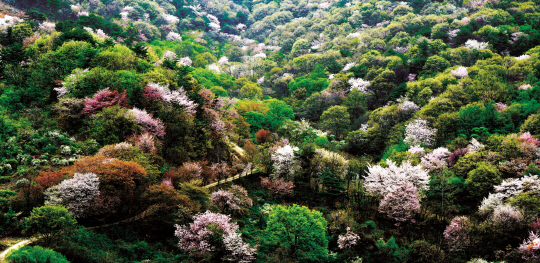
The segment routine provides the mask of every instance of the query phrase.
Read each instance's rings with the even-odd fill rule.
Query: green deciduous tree
[[[339,136],[343,134],[346,131],[350,124],[350,116],[348,112],[347,107],[343,106],[336,105],[329,108],[328,110],[324,111],[321,117],[321,126],[323,129],[330,130],[334,135]]]
[[[327,223],[320,211],[312,210],[304,206],[294,204],[291,206],[276,206],[271,212],[267,223],[266,234],[270,243],[275,246],[283,247],[287,247],[292,255],[291,256],[303,262],[312,261],[319,261],[323,259],[328,252],[328,241],[326,235]]]
[[[493,190],[493,186],[500,184],[502,182],[501,175],[500,171],[494,166],[488,163],[482,162],[477,164],[477,168],[469,172],[467,178],[465,182],[468,186],[471,195],[475,197],[477,200],[481,200],[481,198],[485,197]]]
[[[46,245],[49,244],[67,231],[72,230],[76,226],[77,222],[65,207],[57,206],[52,206],[46,205],[41,207],[37,207],[33,209],[29,217],[25,218],[25,233],[41,235]]]

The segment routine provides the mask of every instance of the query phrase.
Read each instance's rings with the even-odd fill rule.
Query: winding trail
[[[108,227],[125,223],[136,221],[141,219],[154,213],[152,208],[156,207],[158,204],[149,207],[144,211],[136,216],[112,223],[92,227],[88,227],[88,229],[95,229],[104,227]],[[17,250],[40,239],[37,237],[32,237],[32,238],[21,241],[3,251],[0,255],[0,262],[5,262],[5,257],[8,252],[12,250]],[[236,180],[247,176],[253,173],[250,171],[243,171],[243,172],[232,177],[216,182],[208,184],[203,188],[210,188]]]
[[[5,262],[5,257],[9,251],[10,252],[12,250],[17,250],[21,248],[38,240],[40,238],[36,237],[32,237],[32,238],[21,241],[3,251],[2,252],[0,255],[0,262]]]

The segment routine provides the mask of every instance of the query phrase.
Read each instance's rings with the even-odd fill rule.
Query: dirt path
[[[37,236],[32,238],[21,241],[14,245],[13,245],[0,253],[0,262],[5,262],[5,257],[9,251],[14,250],[14,251],[19,249],[38,240]]]
[[[95,229],[103,227],[108,227],[125,223],[132,222],[143,218],[153,213],[150,212],[155,205],[150,207],[141,213],[133,217],[120,221],[108,224],[97,226],[92,227],[88,227],[88,229]],[[17,250],[21,248],[38,240],[40,238],[35,237],[28,239],[24,240],[10,247],[3,251],[0,255],[0,262],[5,262],[4,258],[9,251],[13,250]],[[243,171],[243,172],[234,176],[221,181],[212,183],[203,187],[210,188],[236,180],[247,176],[251,174],[251,171]]]
[[[227,179],[212,183],[205,186],[203,187],[207,188],[211,188],[217,186],[221,184],[227,183],[237,179],[245,177],[251,174],[251,172],[247,171],[245,171],[232,177],[227,178]]]
[[[23,11],[21,10],[16,8],[2,1],[0,1],[0,10],[6,10],[11,11],[16,13],[20,13]]]

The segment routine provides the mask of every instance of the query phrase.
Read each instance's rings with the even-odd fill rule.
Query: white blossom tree
[[[366,176],[364,185],[367,191],[376,194],[383,196],[390,192],[393,192],[398,185],[406,183],[412,183],[417,188],[420,193],[428,189],[429,177],[428,171],[424,169],[421,165],[414,166],[408,161],[404,162],[401,166],[397,166],[393,161],[386,160],[388,167],[386,168],[379,165],[372,166],[368,166],[368,175]]]
[[[99,193],[99,180],[96,174],[92,173],[81,174],[76,172],[72,179],[68,179],[63,181],[58,185],[48,188],[45,192],[46,199],[45,202],[46,205],[62,205],[66,207],[70,213],[71,213],[77,218],[84,217],[85,210],[89,207],[94,199],[98,197]]]
[[[425,146],[432,146],[435,142],[435,136],[437,129],[428,127],[428,120],[417,119],[407,125],[406,125],[404,142],[410,145],[417,145],[422,144]]]

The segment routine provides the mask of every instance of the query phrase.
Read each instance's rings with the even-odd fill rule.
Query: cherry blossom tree
[[[152,115],[146,112],[146,110],[141,110],[137,108],[133,108],[126,114],[130,114],[134,116],[136,121],[141,127],[143,133],[150,133],[155,136],[159,137],[163,137],[165,134],[165,126],[160,119],[154,119]]]
[[[148,100],[158,99],[167,103],[173,103],[185,107],[186,111],[191,114],[195,114],[198,104],[190,100],[187,96],[185,91],[182,87],[177,90],[171,91],[168,86],[159,85],[158,83],[150,82],[145,89],[145,90],[142,96]]]
[[[85,106],[83,110],[83,114],[93,114],[100,110],[104,108],[110,107],[114,105],[119,105],[123,107],[129,107],[126,97],[126,90],[121,95],[117,90],[111,91],[107,88],[99,91],[91,98],[85,97]]]
[[[470,39],[465,42],[465,47],[471,50],[476,50],[485,49],[488,47],[488,43],[486,42],[480,42],[476,40]]]
[[[447,148],[441,147],[440,147],[427,154],[423,157],[421,159],[422,166],[426,169],[428,169],[430,172],[437,171],[441,170],[447,167],[448,167],[447,159],[450,154],[450,153]]]
[[[350,227],[347,227],[347,231],[345,235],[340,235],[339,234],[337,244],[338,242],[338,247],[341,249],[350,249],[354,247],[360,239],[360,237],[358,235],[351,231]]]
[[[428,120],[417,119],[416,120],[406,125],[404,142],[410,145],[417,145],[422,144],[426,146],[432,146],[435,142],[435,136],[437,129],[428,127]]]
[[[285,180],[281,178],[271,179],[264,177],[265,178],[261,178],[261,185],[265,188],[269,189],[273,194],[291,194],[294,187],[294,183],[289,181],[285,181]]]
[[[523,222],[524,218],[523,213],[517,207],[509,205],[499,205],[494,208],[492,215],[491,214],[490,220],[496,224],[503,226],[508,229],[509,229],[518,224]]]
[[[531,260],[536,261],[540,260],[540,238],[537,233],[533,232],[530,232],[529,237],[528,239],[524,240],[524,241],[520,246],[518,250],[522,254],[522,258],[526,260]]]
[[[468,76],[468,72],[466,67],[461,66],[456,69],[451,71],[451,74],[455,77],[464,78]]]
[[[387,193],[394,191],[397,186],[406,183],[411,183],[421,192],[428,190],[429,176],[427,170],[423,169],[421,165],[414,166],[408,161],[404,162],[401,166],[397,166],[392,160],[386,160],[388,167],[386,168],[379,165],[373,166],[368,166],[368,174],[365,178],[364,186],[368,192],[378,194],[385,197]]]
[[[229,191],[221,190],[216,191],[212,193],[210,200],[211,200],[211,204],[216,206],[224,213],[230,214],[233,213],[240,214],[240,215],[245,213],[249,207],[253,206],[253,202],[248,196],[247,191],[242,187],[237,185],[233,185]]]
[[[451,251],[460,251],[468,247],[471,243],[469,235],[470,229],[472,225],[468,217],[464,216],[460,216],[452,219],[452,220],[449,226],[447,226],[443,234],[444,237]]]
[[[292,176],[297,168],[297,162],[293,152],[300,150],[296,147],[292,147],[289,143],[285,145],[280,147],[276,147],[271,153],[271,158],[273,165],[274,169],[274,173],[271,175],[275,178],[287,178],[290,176]]]
[[[359,91],[364,94],[368,93],[368,89],[371,85],[370,82],[361,78],[350,78],[348,82],[351,87],[351,91],[355,89]]]
[[[180,34],[173,32],[169,32],[166,37],[166,40],[170,41],[174,41],[181,42],[182,40],[182,38]]]
[[[216,250],[218,245],[225,249],[226,255],[221,259],[227,261],[247,263],[255,259],[256,249],[245,243],[241,238],[241,234],[237,233],[239,227],[236,223],[232,222],[230,216],[222,214],[207,211],[204,213],[193,216],[193,222],[187,226],[183,226],[175,225],[176,229],[175,236],[179,238],[178,246],[183,250],[193,255],[205,255]],[[219,228],[222,233],[223,240],[218,242],[212,241],[212,236],[218,233],[216,228]]]
[[[48,205],[62,205],[66,207],[70,213],[74,215],[77,218],[84,217],[86,209],[90,207],[95,198],[99,195],[99,180],[96,174],[92,173],[75,173],[72,179],[68,179],[61,182],[59,185],[48,188],[45,192],[46,199],[45,204]]]
[[[410,222],[414,223],[414,213],[420,212],[420,205],[418,196],[417,189],[413,184],[409,182],[405,182],[395,187],[393,191],[386,194],[383,199],[380,203],[378,211],[397,221],[396,225],[400,226],[399,225],[403,222]]]

